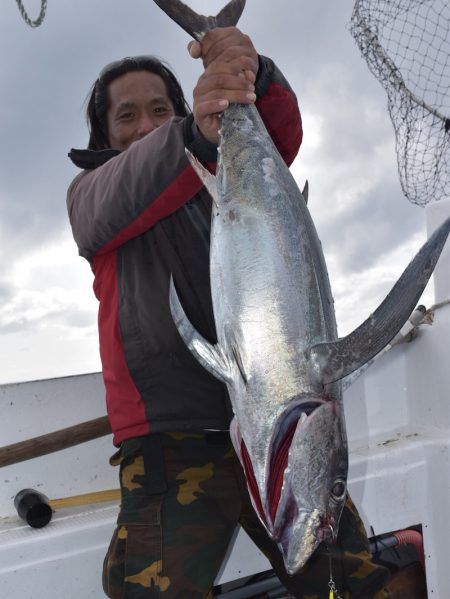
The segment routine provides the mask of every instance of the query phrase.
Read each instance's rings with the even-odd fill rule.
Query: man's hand
[[[211,142],[218,145],[219,116],[221,112],[227,108],[230,103],[237,103],[250,104],[255,102],[254,85],[258,68],[258,56],[249,37],[243,34],[235,27],[215,29],[207,33],[201,43],[192,41],[188,48],[192,58],[202,58],[205,69],[193,91],[193,107],[194,119],[203,136]]]

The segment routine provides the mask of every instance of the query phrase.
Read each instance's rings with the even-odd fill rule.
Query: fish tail
[[[199,42],[209,30],[219,27],[227,27],[236,25],[241,15],[245,5],[245,0],[232,0],[215,16],[206,17],[195,12],[180,0],[153,0],[157,5],[174,21],[191,36]]]

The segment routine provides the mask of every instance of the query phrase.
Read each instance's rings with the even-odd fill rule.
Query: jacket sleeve
[[[216,148],[199,135],[192,123],[192,117],[182,118],[174,117],[155,131],[133,144],[125,151],[92,170],[86,170],[79,174],[70,185],[67,196],[67,205],[73,234],[81,255],[90,260],[95,256],[112,250],[149,229],[158,221],[172,213],[189,200],[200,190],[202,184],[189,163],[185,153],[185,147],[189,139],[189,145],[202,161],[208,162],[216,157]]]
[[[302,139],[302,126],[301,117],[296,97],[288,82],[271,59],[260,55],[259,60],[260,64],[256,86],[257,101],[256,106],[275,145],[287,164],[291,164],[296,156],[300,147]]]

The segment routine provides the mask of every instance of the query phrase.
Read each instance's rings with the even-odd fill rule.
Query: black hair
[[[188,104],[185,99],[182,89],[176,77],[164,62],[155,56],[145,55],[146,56],[127,57],[113,62],[105,66],[88,94],[86,117],[90,134],[88,148],[92,150],[100,150],[109,148],[107,129],[107,112],[109,108],[108,84],[117,78],[131,71],[145,70],[160,76],[165,84],[168,96],[177,116],[186,116],[191,112]]]

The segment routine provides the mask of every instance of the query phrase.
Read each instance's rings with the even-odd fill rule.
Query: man
[[[99,335],[108,413],[118,451],[110,462],[120,466],[122,501],[118,524],[105,560],[103,582],[105,593],[113,599],[168,598],[193,599],[211,596],[211,589],[238,521],[269,557],[281,579],[296,597],[328,597],[329,555],[319,553],[299,576],[287,577],[278,549],[268,537],[251,507],[240,465],[230,443],[228,429],[232,414],[226,388],[198,364],[181,340],[173,323],[168,302],[170,275],[175,278],[180,299],[192,324],[207,340],[216,341],[209,283],[209,243],[211,200],[185,157],[185,146],[212,170],[216,161],[220,113],[231,103],[255,103],[285,161],[290,164],[298,151],[302,138],[301,121],[295,96],[273,61],[257,54],[250,39],[234,27],[210,31],[202,41],[190,44],[191,56],[202,59],[205,68],[194,90],[193,114],[189,114],[181,88],[169,70],[152,56],[124,59],[105,67],[93,86],[88,106],[90,138],[88,151],[72,151],[71,158],[85,169],[71,184],[68,194],[68,211],[80,254],[89,260],[95,275],[94,289],[99,302]],[[370,563],[365,535],[349,501],[345,509],[340,543],[350,548],[348,559],[341,550],[333,561],[337,587],[360,597],[387,597],[381,590],[386,572]]]

